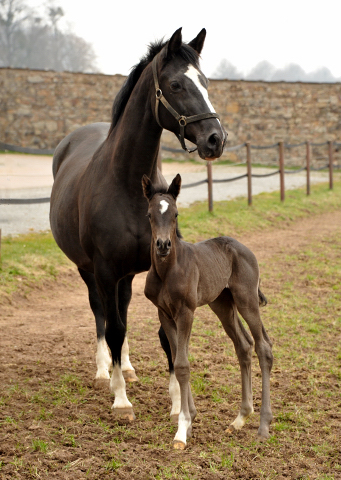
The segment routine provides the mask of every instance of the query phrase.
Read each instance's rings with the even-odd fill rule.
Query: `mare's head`
[[[203,47],[206,34],[206,29],[201,30],[197,37],[187,44],[182,43],[181,28],[176,31],[158,54],[154,60],[154,84],[156,95],[153,99],[153,106],[155,117],[160,126],[175,133],[178,137],[182,135],[197,146],[200,157],[207,160],[213,160],[221,156],[227,135],[221,124],[209,99],[207,90],[208,82],[199,65],[199,57]],[[197,119],[193,117],[198,115],[202,116]],[[184,149],[184,139],[181,143]],[[171,106],[169,110],[167,104]]]
[[[154,186],[149,178],[144,174],[142,181],[143,192],[149,203],[148,214],[151,226],[152,234],[152,241],[154,245],[156,253],[159,257],[164,258],[168,256],[171,250],[172,245],[177,237],[181,238],[177,223],[178,212],[176,204],[176,200],[181,188],[181,176],[177,174],[168,189],[159,189]]]
[[[158,125],[174,133],[179,139],[183,148],[187,150],[185,143],[185,138],[197,145],[199,156],[207,160],[214,160],[221,156],[227,135],[220,122],[209,100],[207,91],[208,81],[199,66],[199,58],[203,47],[206,34],[206,29],[201,30],[197,37],[187,44],[182,42],[181,27],[172,36],[168,42],[158,42],[151,44],[147,53],[132,70],[122,88],[116,97],[113,105],[111,126],[109,132],[109,136],[115,128],[137,84],[141,80],[142,88],[138,90],[145,98],[150,99],[151,114],[154,118],[154,126],[157,130]]]

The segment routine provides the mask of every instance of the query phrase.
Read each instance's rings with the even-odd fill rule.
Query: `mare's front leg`
[[[227,334],[233,342],[240,366],[242,389],[242,400],[240,410],[237,417],[230,425],[227,431],[231,433],[235,430],[240,430],[244,425],[249,416],[253,413],[252,384],[251,371],[251,365],[253,341],[251,337],[245,329],[238,316],[231,292],[227,289],[224,289],[217,299],[209,305],[210,307],[220,320]]]
[[[119,290],[119,280],[114,276],[113,271],[103,258],[99,258],[95,264],[95,275],[96,283],[101,300],[106,321],[105,336],[106,341],[111,352],[113,368],[110,384],[110,389],[115,397],[114,403],[112,407],[115,413],[132,422],[135,418],[132,406],[127,397],[126,392],[126,385],[121,366],[121,354],[126,332],[126,326],[120,315]]]

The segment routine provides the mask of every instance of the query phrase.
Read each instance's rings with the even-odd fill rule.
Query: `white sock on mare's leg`
[[[113,372],[111,378],[110,384],[110,388],[111,392],[115,395],[115,399],[112,408],[115,409],[132,409],[132,405],[129,401],[126,394],[126,384],[122,372],[121,368],[117,362],[113,367]]]
[[[129,346],[127,337],[125,337],[124,342],[122,346],[121,355],[121,365],[122,371],[135,371],[135,370],[131,364],[129,357]]]
[[[108,348],[106,341],[104,337],[98,339],[97,347],[96,360],[97,370],[95,379],[110,379],[109,369],[112,363]]]

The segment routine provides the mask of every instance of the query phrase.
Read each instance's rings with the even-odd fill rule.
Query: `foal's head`
[[[176,204],[176,200],[180,191],[181,185],[181,176],[177,174],[168,189],[157,189],[146,175],[143,176],[142,183],[144,195],[147,199],[149,204],[148,213],[152,231],[152,240],[157,256],[164,258],[168,256],[171,250],[172,245],[177,237],[181,237],[177,224],[178,211]]]

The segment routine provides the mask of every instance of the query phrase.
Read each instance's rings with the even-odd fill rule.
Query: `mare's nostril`
[[[210,136],[208,141],[211,147],[212,146],[214,148],[218,147],[220,143],[219,136],[215,133]]]
[[[170,249],[171,247],[171,240],[168,240],[167,245],[167,249]]]
[[[157,248],[160,248],[161,246],[161,242],[158,238],[156,244]]]

